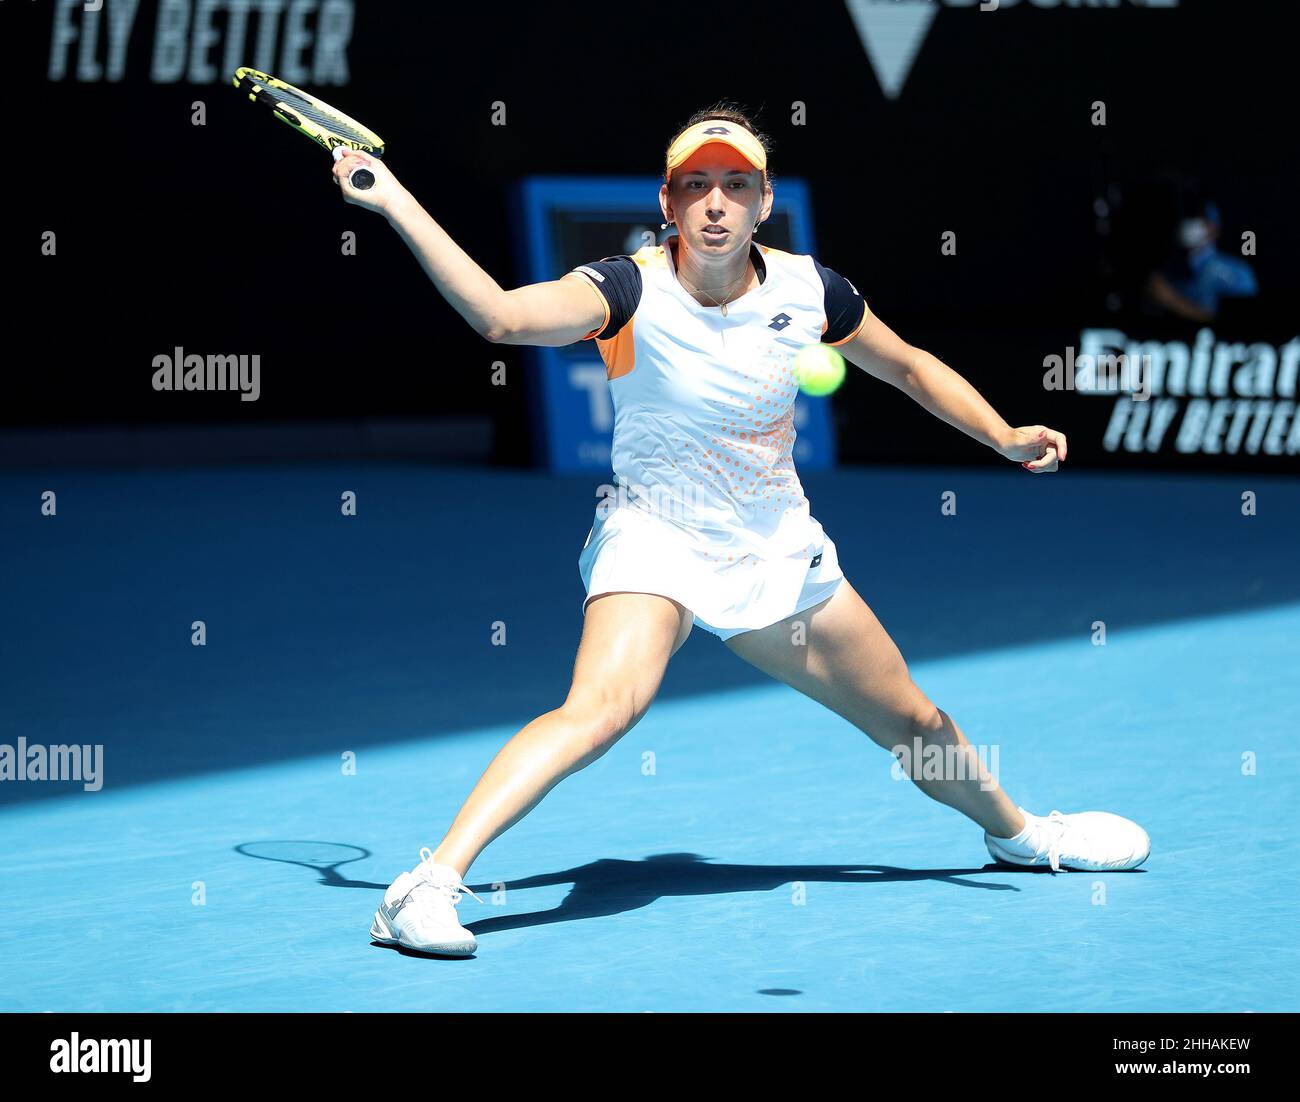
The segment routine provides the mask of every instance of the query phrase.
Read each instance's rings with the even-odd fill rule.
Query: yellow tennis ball
[[[796,379],[802,391],[811,396],[825,396],[834,392],[842,383],[846,374],[845,360],[833,347],[823,344],[811,344],[801,348],[795,359],[794,370]]]

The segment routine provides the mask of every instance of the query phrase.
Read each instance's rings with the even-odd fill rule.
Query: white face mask
[[[1190,218],[1182,221],[1179,226],[1178,237],[1180,244],[1185,248],[1195,248],[1206,243],[1210,236],[1209,224],[1202,218]]]

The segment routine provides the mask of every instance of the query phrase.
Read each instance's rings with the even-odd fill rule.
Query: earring
[[[661,222],[661,230],[665,230],[667,229],[669,224],[667,222],[663,222],[662,224]]]

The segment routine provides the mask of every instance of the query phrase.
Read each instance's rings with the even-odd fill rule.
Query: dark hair
[[[769,159],[769,168],[764,175],[764,182],[770,186],[773,176],[770,170],[771,144],[768,135],[758,127],[750,115],[739,103],[726,99],[720,99],[710,106],[694,112],[686,122],[675,132],[665,148],[664,161],[668,150],[680,135],[693,126],[701,122],[712,119],[724,119],[742,126],[751,132],[763,148]]]

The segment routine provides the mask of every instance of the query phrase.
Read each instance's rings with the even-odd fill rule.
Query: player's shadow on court
[[[466,902],[461,903],[461,920],[476,936],[552,923],[610,916],[640,909],[666,897],[772,891],[796,883],[834,883],[867,884],[907,881],[941,881],[961,887],[992,891],[1020,891],[1007,883],[980,883],[969,876],[1017,871],[992,863],[979,868],[949,869],[909,869],[877,865],[763,865],[707,864],[708,859],[692,853],[658,854],[639,861],[604,859],[571,869],[504,883],[507,895],[530,888],[572,883],[573,888],[558,907],[545,911],[487,917],[467,923]],[[493,884],[473,885],[473,891],[489,902]]]

